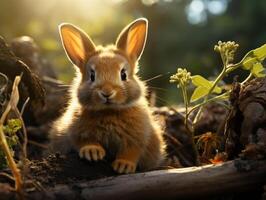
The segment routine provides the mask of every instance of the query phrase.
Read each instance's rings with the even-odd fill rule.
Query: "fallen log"
[[[266,161],[250,161],[237,160],[215,165],[208,165],[200,167],[194,167],[175,169],[152,171],[150,172],[104,178],[87,182],[77,182],[70,185],[59,185],[46,191],[43,195],[40,195],[40,192],[33,192],[30,199],[33,199],[43,197],[40,199],[81,199],[117,199],[115,200],[124,199],[130,200],[131,199],[197,199],[205,197],[223,197],[229,194],[238,194],[257,191],[263,192],[263,186],[266,181]]]
[[[122,176],[114,178],[108,178],[91,182],[82,192],[82,197],[86,199],[142,199],[146,198],[157,199],[196,198],[200,197],[217,195],[221,194],[243,192],[247,190],[253,190],[261,185],[261,188],[266,179],[266,162],[253,164],[257,167],[249,171],[240,171],[235,167],[236,162],[231,161],[220,165],[208,165],[201,167],[194,167],[168,170],[156,171],[153,172]]]

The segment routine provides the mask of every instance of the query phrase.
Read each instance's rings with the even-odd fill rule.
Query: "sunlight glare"
[[[189,23],[193,24],[197,24],[205,22],[207,19],[207,15],[205,11],[205,6],[202,0],[193,0],[186,8],[186,12]]]

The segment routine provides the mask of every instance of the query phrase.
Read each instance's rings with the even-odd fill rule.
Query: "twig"
[[[2,176],[6,177],[11,180],[14,181],[16,180],[10,175],[6,173],[2,172],[0,172],[0,176]]]
[[[44,149],[48,149],[48,146],[37,142],[32,140],[28,140],[28,143],[31,144],[35,145],[36,146],[40,147]]]
[[[28,140],[26,128],[22,117],[18,109],[16,108],[14,108],[14,112],[17,118],[21,121],[22,125],[23,138],[23,143],[22,147],[23,159],[26,159],[27,157],[27,146]]]
[[[23,116],[23,114],[28,103],[30,99],[30,97],[28,97],[24,103],[23,105],[20,113],[21,113],[21,116]]]
[[[183,146],[183,144],[176,138],[169,134],[164,134],[164,138],[165,137],[169,140],[178,148],[184,147]]]

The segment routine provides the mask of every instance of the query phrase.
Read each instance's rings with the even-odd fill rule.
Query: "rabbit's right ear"
[[[72,24],[64,23],[59,26],[59,30],[63,46],[68,57],[73,64],[80,68],[81,72],[82,71],[87,61],[88,57],[88,55],[95,51],[95,46],[94,44],[87,34],[83,31]]]

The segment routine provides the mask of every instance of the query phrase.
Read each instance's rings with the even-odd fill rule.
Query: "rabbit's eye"
[[[120,74],[121,76],[121,80],[126,81],[127,80],[127,76],[126,71],[125,69],[122,69]]]
[[[90,78],[91,82],[94,82],[95,80],[95,72],[96,71],[92,70],[90,72]]]

